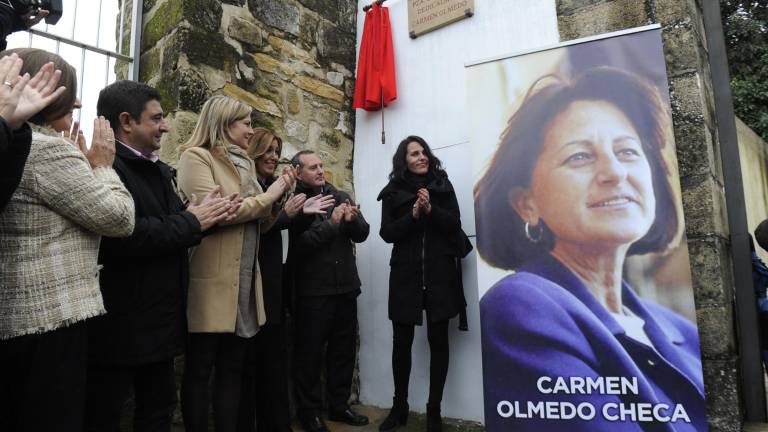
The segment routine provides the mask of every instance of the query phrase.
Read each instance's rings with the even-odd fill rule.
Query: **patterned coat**
[[[97,257],[101,235],[117,237],[130,235],[134,227],[134,202],[112,167],[91,168],[87,160],[80,151],[48,130],[33,133],[30,152],[20,183],[5,210],[0,213],[0,339],[47,332],[105,313],[98,282]]]

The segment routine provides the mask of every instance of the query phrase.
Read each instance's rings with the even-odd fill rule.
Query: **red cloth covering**
[[[358,62],[358,67],[356,85],[353,103],[353,108],[362,108],[368,111],[376,111],[382,108],[382,94],[384,107],[397,98],[396,79],[394,57],[388,8],[382,6],[375,2],[366,14]]]

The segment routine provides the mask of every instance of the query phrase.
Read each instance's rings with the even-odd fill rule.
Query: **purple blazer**
[[[573,273],[552,256],[546,256],[522,267],[518,272],[499,281],[483,297],[480,303],[481,315],[486,430],[490,432],[525,431],[545,432],[707,431],[705,404],[698,334],[694,324],[671,310],[641,299],[624,282],[623,305],[645,321],[644,329],[654,349],[627,336],[623,328]],[[582,409],[582,416],[570,417],[571,405]],[[633,384],[617,390],[614,384],[619,381]],[[608,378],[600,389],[598,377]],[[590,417],[589,406],[594,407],[594,415]],[[556,386],[558,377],[562,377],[561,386]],[[542,419],[543,409],[551,410]]]

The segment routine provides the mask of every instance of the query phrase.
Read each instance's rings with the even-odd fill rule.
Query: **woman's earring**
[[[524,225],[526,239],[527,238],[531,243],[535,244],[539,243],[543,237],[543,228],[541,224],[536,225],[532,227],[529,222],[525,222],[525,227]],[[537,232],[532,235],[532,228]]]

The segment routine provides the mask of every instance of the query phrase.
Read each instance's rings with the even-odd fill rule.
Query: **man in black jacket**
[[[86,431],[118,431],[122,408],[133,386],[135,398],[134,431],[170,431],[172,413],[176,403],[173,359],[182,353],[186,336],[185,299],[188,282],[188,248],[198,244],[205,230],[226,219],[235,206],[228,199],[218,197],[217,192],[206,196],[197,206],[194,202],[185,209],[174,189],[172,168],[160,161],[155,153],[159,149],[162,135],[168,131],[158,92],[147,85],[131,81],[118,81],[100,91],[96,112],[109,120],[117,141],[114,168],[133,197],[136,209],[136,226],[131,236],[126,238],[102,238],[99,261],[103,267],[100,272],[100,283],[107,314],[89,321],[89,358],[86,421]]]
[[[304,430],[310,432],[324,432],[328,430],[321,417],[322,401],[320,381],[323,349],[326,344],[326,385],[328,397],[328,419],[358,426],[368,424],[367,418],[352,411],[348,405],[355,359],[355,336],[357,325],[356,297],[360,294],[360,283],[356,266],[353,244],[363,242],[369,234],[369,226],[358,209],[351,201],[349,195],[336,189],[325,181],[322,161],[314,151],[304,150],[295,155],[291,163],[298,168],[298,181],[296,193],[306,193],[308,198],[318,194],[333,194],[336,205],[330,215],[300,215],[292,222],[290,229],[289,264],[292,270],[296,297],[296,336],[294,374],[298,414]]]

